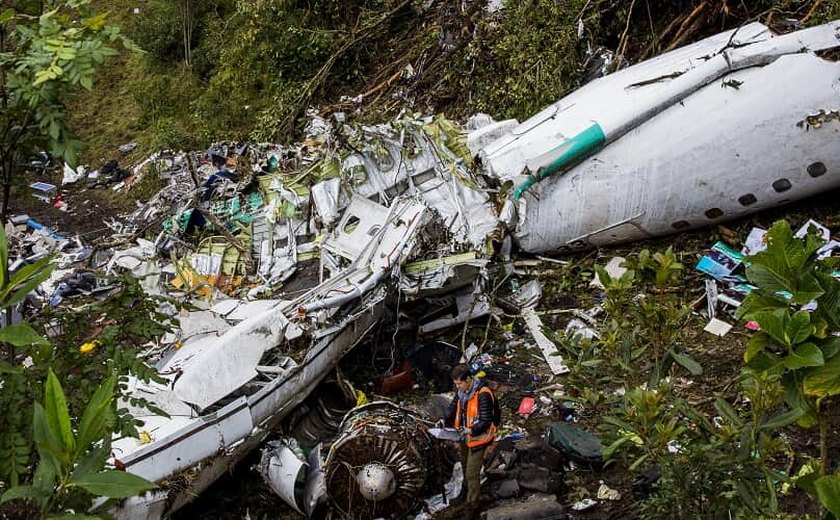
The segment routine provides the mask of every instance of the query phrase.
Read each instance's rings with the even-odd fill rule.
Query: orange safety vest
[[[467,401],[466,418],[466,427],[469,432],[473,426],[479,419],[479,398],[480,394],[485,393],[489,394],[492,400],[496,400],[492,392],[488,387],[482,387]],[[480,447],[489,444],[494,440],[497,429],[496,425],[491,420],[491,424],[483,434],[477,436],[467,433],[466,440],[467,447],[472,448]],[[461,427],[461,399],[457,398],[457,405],[454,425],[456,429]]]

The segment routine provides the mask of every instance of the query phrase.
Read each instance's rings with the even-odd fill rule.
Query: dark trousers
[[[485,452],[488,445],[473,449],[469,448],[464,444],[461,444],[461,461],[464,474],[464,484],[467,490],[467,496],[466,501],[468,505],[478,505],[478,501],[480,496],[480,472],[483,465]]]

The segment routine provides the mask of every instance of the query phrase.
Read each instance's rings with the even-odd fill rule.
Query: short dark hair
[[[459,364],[454,367],[452,371],[452,380],[463,381],[471,377],[470,368],[465,364]]]

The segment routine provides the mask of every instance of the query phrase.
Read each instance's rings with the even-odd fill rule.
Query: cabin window
[[[772,185],[773,189],[778,193],[784,192],[790,189],[792,186],[791,182],[788,179],[782,178],[775,181]]]
[[[411,176],[413,181],[417,185],[421,185],[428,181],[433,179],[436,177],[436,173],[434,169],[429,169]]]
[[[690,227],[690,223],[684,220],[683,220],[672,223],[672,227],[676,230],[681,230]]]
[[[820,162],[814,162],[807,167],[807,171],[809,175],[813,178],[819,177],[823,175],[828,171],[824,163]]]
[[[343,232],[348,234],[353,232],[357,228],[360,223],[360,219],[356,216],[350,216],[345,224],[343,228]]]
[[[717,208],[711,208],[705,212],[706,217],[710,219],[716,219],[722,216],[723,216],[723,212],[721,209]]]
[[[749,206],[757,202],[756,198],[753,194],[749,193],[751,194],[745,194],[738,198],[739,203],[743,206]]]

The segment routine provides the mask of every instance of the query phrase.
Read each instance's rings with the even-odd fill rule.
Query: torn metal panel
[[[308,518],[312,518],[317,508],[327,500],[325,480],[321,457],[321,444],[314,445],[305,461],[299,449],[294,449],[293,440],[269,442],[264,450],[258,470],[270,487],[283,501]]]
[[[273,308],[281,308],[289,301],[279,300],[259,300],[251,301],[231,299],[220,301],[214,304],[210,310],[228,321],[239,322],[266,311]]]
[[[557,375],[569,372],[569,368],[565,365],[562,357],[557,349],[556,345],[542,332],[543,325],[541,320],[533,308],[528,308],[522,312],[522,316],[531,334],[541,351],[553,374]]]
[[[307,294],[308,301],[297,307],[305,314],[324,309],[335,309],[360,297],[369,292],[388,276],[394,268],[404,262],[413,247],[416,236],[427,208],[422,202],[414,198],[403,197],[394,201],[385,218],[366,230],[363,235],[372,236],[358,252],[348,268]]]
[[[455,325],[464,323],[472,319],[484,316],[490,313],[490,305],[488,296],[482,292],[479,288],[476,288],[468,292],[455,295],[455,314],[449,317],[442,317],[426,323],[421,324],[418,328],[419,332],[425,334]]]
[[[269,444],[268,449],[263,452],[262,459],[259,465],[259,471],[272,490],[285,502],[290,505],[299,513],[304,514],[303,507],[296,498],[296,489],[298,481],[306,482],[306,467],[302,454],[298,455],[290,446],[281,443]]]
[[[557,375],[569,372],[556,346],[543,332],[544,325],[536,312],[536,308],[542,295],[540,283],[536,280],[531,280],[520,288],[513,297],[513,303],[518,307],[528,329],[542,353],[553,374]]]
[[[226,332],[232,327],[227,321],[213,312],[207,311],[193,311],[178,316],[179,328],[179,340],[185,343],[190,340],[200,336],[210,334],[214,337],[222,336]]]
[[[336,364],[348,351],[354,347],[382,316],[383,311],[378,304],[382,300],[374,299],[368,302],[370,306],[348,315],[341,320],[339,331],[319,340],[308,350],[305,358],[299,366],[294,367],[281,377],[278,377],[249,397],[249,403],[255,422],[267,428],[275,424],[308,396],[307,390],[314,387],[328,372],[334,369]]]
[[[190,420],[185,426],[166,435],[155,438],[154,442],[144,445],[135,451],[128,453],[115,452],[115,456],[125,467],[127,471],[153,481],[160,480],[194,465],[206,458],[222,451],[236,440],[242,439],[252,431],[253,425],[247,404],[247,399],[242,397],[222,408],[217,413]]]
[[[324,241],[323,248],[352,261],[359,257],[363,250],[367,247],[369,243],[382,228],[388,217],[388,208],[362,197],[354,196],[338,224],[336,232]]]
[[[468,134],[468,138],[467,145],[473,156],[477,155],[481,149],[501,138],[518,126],[519,122],[514,119],[509,119],[497,122],[491,119],[486,124],[475,129]]]
[[[137,496],[130,497],[123,500],[118,510],[113,511],[120,520],[146,520],[159,518],[163,518],[167,507],[166,499],[167,495],[167,491],[157,490]]]
[[[212,414],[193,419],[159,417],[164,422],[177,421],[185,425],[129,454],[117,457],[128,471],[150,479],[163,478],[195,465],[185,461],[198,459],[202,464],[196,475],[185,488],[173,490],[163,498],[167,501],[167,515],[182,506],[203,490],[266,437],[273,427],[308,395],[308,389],[312,388],[333,368],[340,358],[360,340],[380,318],[382,307],[372,300],[370,307],[345,317],[342,330],[320,340],[310,349],[300,365],[293,365],[247,398],[244,404],[238,399]],[[133,514],[133,507],[146,507],[141,504],[134,503],[116,511],[118,517],[126,518]],[[244,420],[243,409],[248,411],[249,421]],[[161,500],[160,496],[150,496],[148,500]],[[245,432],[248,421],[253,427]]]
[[[353,193],[364,198],[377,199],[379,203],[388,206],[397,195],[404,194],[420,196],[439,213],[453,235],[453,244],[463,244],[482,249],[488,235],[495,230],[497,219],[488,194],[480,188],[477,178],[462,164],[462,160],[441,143],[428,136],[421,121],[401,121],[404,126],[398,134],[394,128],[383,125],[364,128],[369,142],[365,152],[351,155],[345,159],[342,168],[343,177],[349,179],[346,186]]]
[[[307,473],[306,483],[304,491],[304,508],[308,517],[314,517],[318,508],[328,502],[324,465],[322,457],[322,447],[320,443],[313,447],[307,459],[308,468]]]
[[[341,180],[336,178],[323,181],[312,186],[311,191],[316,210],[322,222],[328,226],[334,222],[339,216],[341,189]]]
[[[433,296],[439,294],[448,293],[474,283],[481,272],[490,261],[486,259],[479,259],[475,251],[441,258],[410,263],[403,268],[400,280],[400,291],[405,295],[410,297],[425,296]]]
[[[236,325],[221,336],[198,340],[209,344],[187,363],[180,366],[181,375],[175,382],[173,386],[177,396],[184,401],[192,404],[203,410],[253,379],[257,374],[255,369],[266,350],[274,347],[282,341],[290,322],[280,309],[272,308]]]
[[[133,397],[144,399],[173,417],[178,416],[192,418],[198,415],[191,406],[177,398],[172,390],[169,382],[159,383],[152,381],[144,382],[129,374],[126,389]],[[153,415],[149,410],[133,405],[127,401],[121,401],[120,406],[128,409],[135,417]]]

